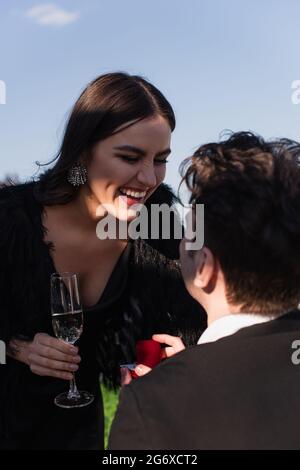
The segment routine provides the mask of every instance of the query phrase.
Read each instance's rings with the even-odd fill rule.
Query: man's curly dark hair
[[[190,204],[204,204],[205,214],[205,244],[212,252],[219,262],[225,278],[227,299],[231,304],[241,305],[242,311],[269,314],[290,310],[298,306],[300,299],[300,172],[299,168],[300,144],[288,139],[280,139],[267,142],[261,137],[249,132],[239,132],[218,143],[211,143],[201,146],[190,158],[185,161],[182,170],[184,174],[183,179],[191,192]]]

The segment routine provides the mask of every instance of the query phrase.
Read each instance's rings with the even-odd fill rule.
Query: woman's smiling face
[[[130,207],[135,204],[143,204],[162,182],[165,178],[166,168],[166,160],[170,152],[171,129],[166,119],[159,115],[139,121],[121,130],[99,142],[92,148],[90,161],[87,165],[88,175],[88,185],[93,197],[100,205],[110,208],[109,212],[120,219],[129,221],[137,215]]]

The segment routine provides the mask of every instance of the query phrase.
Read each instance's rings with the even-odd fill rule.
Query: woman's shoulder
[[[38,206],[34,197],[34,189],[35,183],[31,182],[15,185],[7,185],[0,188],[0,242],[13,242],[16,238],[16,233],[21,234],[29,234],[32,229],[34,223],[37,219],[38,211]]]
[[[133,242],[132,259],[132,263],[137,271],[145,273],[156,273],[156,275],[165,275],[169,276],[171,275],[177,277],[180,275],[180,265],[178,260],[166,255],[165,250],[159,250],[159,242],[157,245],[158,248],[155,248],[148,240],[138,239]]]
[[[0,187],[0,209],[2,210],[6,208],[13,209],[25,208],[28,204],[32,204],[35,200],[34,195],[35,182],[26,182],[28,183],[14,184],[7,184]]]
[[[148,244],[145,240],[138,239],[133,242],[130,259],[130,282],[132,287],[132,291],[140,299],[144,299],[149,306],[152,303],[160,303],[170,295],[171,290],[182,290],[183,284],[179,262],[175,260],[170,259],[160,252]]]

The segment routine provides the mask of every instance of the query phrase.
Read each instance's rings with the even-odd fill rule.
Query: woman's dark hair
[[[300,147],[299,143],[286,139],[280,139],[268,142],[262,138],[249,132],[234,133],[226,140],[201,146],[187,162],[188,166],[183,165],[184,179],[191,193],[190,204],[204,204],[205,208],[204,229],[205,243],[219,261],[226,281],[227,300],[234,305],[242,305],[242,311],[266,314],[278,313],[296,308],[300,301]]]
[[[97,78],[86,87],[74,105],[67,124],[61,147],[55,159],[55,165],[40,176],[36,191],[36,197],[42,205],[64,204],[70,202],[77,194],[78,188],[71,185],[67,180],[68,171],[79,162],[83,155],[88,155],[91,148],[95,143],[110,136],[120,127],[131,121],[137,122],[146,118],[158,115],[163,116],[168,122],[172,131],[175,127],[175,118],[173,110],[170,104],[159,90],[142,77],[123,73],[108,73]]]

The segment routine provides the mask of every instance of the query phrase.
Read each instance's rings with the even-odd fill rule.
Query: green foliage
[[[119,390],[117,391],[113,391],[109,390],[102,384],[101,383],[101,388],[102,392],[104,409],[105,427],[105,447],[106,449],[107,445],[109,433],[111,426],[116,410],[118,404],[119,396]]]

